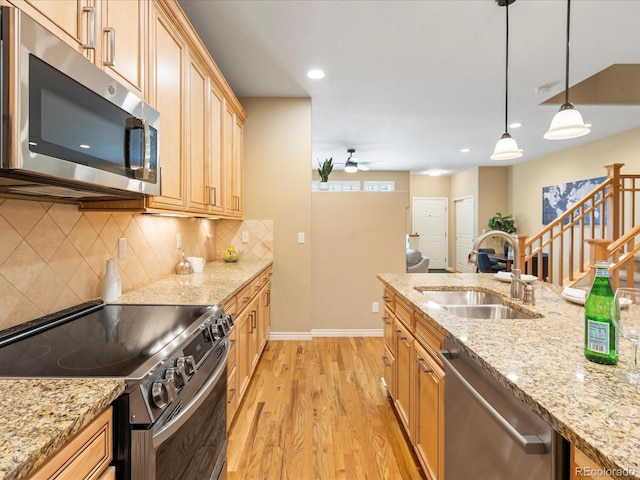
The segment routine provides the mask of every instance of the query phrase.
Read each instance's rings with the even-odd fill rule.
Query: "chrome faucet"
[[[511,270],[512,276],[510,291],[510,300],[528,300],[527,303],[532,302],[531,304],[535,303],[532,294],[523,296],[523,284],[526,284],[521,280],[520,259],[519,245],[512,236],[503,231],[497,230],[489,230],[478,237],[473,244],[472,249],[468,257],[468,263],[477,265],[477,254],[480,245],[486,238],[496,236],[501,237],[509,242],[512,246],[514,255],[513,266]]]

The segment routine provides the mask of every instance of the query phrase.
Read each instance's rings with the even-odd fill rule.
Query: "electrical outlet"
[[[304,232],[298,232],[298,243],[301,244],[305,243],[305,236]]]
[[[379,302],[372,302],[372,312],[374,313],[378,313],[379,311]]]
[[[248,243],[249,241],[249,232],[247,231],[242,231],[242,243]]]
[[[126,257],[127,245],[127,241],[125,237],[119,239],[118,244],[119,254],[119,258],[121,259]]]
[[[176,247],[177,249],[181,249],[182,247],[182,238],[181,234],[177,234],[176,237]]]

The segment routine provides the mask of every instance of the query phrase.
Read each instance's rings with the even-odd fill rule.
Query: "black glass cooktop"
[[[0,350],[0,377],[127,377],[211,309],[201,306],[137,305],[108,305],[98,307],[69,321],[58,318],[59,325],[45,330],[46,324],[39,324],[39,332],[28,336],[29,332],[20,332],[20,340],[10,337],[2,339]]]

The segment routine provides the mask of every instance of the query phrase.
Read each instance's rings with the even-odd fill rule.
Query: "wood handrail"
[[[617,286],[621,272],[626,272],[626,283],[633,282],[633,256],[640,253],[640,209],[636,208],[636,204],[640,205],[640,175],[620,174],[623,164],[614,163],[606,166],[607,178],[597,187],[533,236],[519,235],[520,261],[523,266],[523,273],[533,273],[534,261],[538,266],[538,275],[541,279],[544,266],[547,262],[547,273],[544,280],[563,286],[575,285],[589,275],[594,275],[595,261],[604,260],[614,263],[611,269],[613,281]]]

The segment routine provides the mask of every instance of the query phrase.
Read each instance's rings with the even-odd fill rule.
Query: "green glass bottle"
[[[615,365],[618,361],[618,332],[612,321],[611,308],[614,298],[614,293],[611,286],[609,276],[609,262],[597,262],[594,282],[585,301],[585,328],[584,353],[587,359],[597,363]]]

